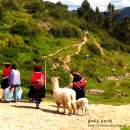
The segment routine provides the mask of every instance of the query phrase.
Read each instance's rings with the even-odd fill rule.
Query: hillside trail
[[[62,65],[65,72],[70,72],[70,68],[69,63],[71,61],[71,57],[75,56],[73,55],[78,55],[80,53],[82,46],[86,43],[87,39],[86,35],[83,35],[82,40],[83,41],[79,44],[75,44],[71,46],[66,47],[58,50],[55,52],[45,56],[43,58],[51,57],[64,50],[77,46],[77,50],[74,54],[65,56],[64,58],[60,57],[59,56],[59,60],[63,62],[63,65]],[[58,62],[57,65],[55,62],[53,65],[53,68],[57,68],[59,66]],[[71,74],[70,75],[71,81],[72,79],[73,78]],[[71,87],[71,83],[70,81],[70,85]]]
[[[100,51],[101,54],[104,55],[105,55],[105,54],[102,47],[101,47],[99,43],[96,42],[95,38],[93,38],[94,40],[94,42],[97,47]]]
[[[69,64],[71,60],[71,57],[75,56],[73,55],[78,55],[79,54],[81,50],[83,45],[86,43],[87,39],[87,37],[85,36],[81,39],[83,39],[81,43],[79,44],[74,44],[73,47],[76,46],[77,46],[78,49],[77,50],[74,54],[70,55],[66,55],[68,56],[64,57],[63,62],[63,68],[65,72],[70,72],[70,68]],[[70,77],[71,81],[70,79],[71,82],[73,78],[71,74],[70,73]],[[60,57],[59,58],[62,62],[62,58]],[[70,87],[71,85],[72,81],[71,83],[70,81]]]
[[[83,42],[79,44],[75,44],[71,46],[66,47],[58,50],[55,52],[45,56],[43,56],[43,58],[50,57],[51,57],[62,51],[73,47],[78,46],[78,51],[74,53],[77,54],[79,53],[81,49],[80,49],[85,42],[86,40],[85,38]],[[75,54],[71,55],[72,56]]]
[[[130,73],[125,73],[125,74],[118,76],[113,76],[113,75],[106,78],[108,80],[119,80],[125,78],[129,78],[130,77]],[[101,47],[99,43],[97,43],[95,38],[93,36],[94,42],[95,44],[100,51],[101,55],[105,56],[109,58],[107,55],[106,56],[102,47]]]

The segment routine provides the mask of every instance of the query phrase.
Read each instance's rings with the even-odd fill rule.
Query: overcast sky
[[[99,7],[100,11],[105,11],[107,9],[107,5],[111,2],[113,5],[114,3],[115,9],[123,8],[124,7],[128,7],[129,6],[130,8],[130,0],[88,0],[88,1],[93,9],[95,9],[95,7]],[[69,10],[76,9],[73,7],[79,7],[82,3],[84,0],[42,0],[44,1],[48,1],[56,3],[56,2],[61,1],[61,3],[68,5],[73,5],[75,6],[71,6],[69,9]]]

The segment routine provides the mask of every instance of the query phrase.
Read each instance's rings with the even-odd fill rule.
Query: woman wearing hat
[[[34,100],[36,105],[36,109],[39,109],[39,106],[42,98],[45,98],[45,75],[42,71],[42,66],[36,65],[38,66],[34,66],[34,71],[31,77],[31,85],[28,95],[28,97]]]
[[[8,78],[11,71],[10,64],[11,63],[4,63],[5,67],[2,74],[3,79],[1,84],[1,88],[4,89],[8,87],[9,86],[8,82]]]
[[[77,72],[72,72],[73,78],[74,76],[73,81],[73,88],[72,88],[76,93],[76,100],[78,100],[80,98],[85,97],[85,94],[86,82],[85,78],[81,77],[79,73]]]

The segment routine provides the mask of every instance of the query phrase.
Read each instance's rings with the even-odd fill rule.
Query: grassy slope
[[[96,33],[89,32],[89,36],[87,42],[83,47],[79,55],[73,56],[70,65],[71,70],[76,70],[81,72],[81,74],[87,78],[87,89],[96,88],[105,90],[106,94],[102,96],[95,96],[87,95],[91,103],[103,103],[120,104],[124,104],[129,103],[130,99],[129,96],[127,97],[116,98],[115,95],[119,93],[125,93],[129,95],[130,92],[129,87],[129,79],[124,79],[116,81],[111,81],[105,80],[101,83],[97,82],[97,76],[103,79],[114,74],[121,75],[129,72],[130,68],[130,60],[129,62],[130,57],[129,53],[124,52],[124,53],[119,50],[109,51],[104,49],[105,56],[101,55],[97,47],[95,47],[97,51],[94,53],[89,49],[88,45],[95,45],[93,37],[95,38],[97,42],[101,45],[105,44],[105,42],[112,43],[110,42],[115,40],[111,39],[107,33],[98,29]],[[17,61],[12,58],[10,63],[17,63],[19,69],[21,73],[21,75],[23,86],[22,85],[26,97],[29,87],[29,81],[32,71],[32,67],[35,62],[44,66],[44,61],[47,60],[47,92],[50,93],[50,78],[53,76],[61,76],[61,86],[65,86],[69,84],[70,79],[68,73],[64,72],[62,66],[63,62],[58,59],[60,55],[60,57],[64,57],[68,55],[73,54],[77,49],[76,47],[65,49],[54,56],[47,58],[41,58],[44,56],[55,52],[59,49],[74,45],[74,44],[81,43],[81,39],[71,38],[55,38],[47,32],[49,31],[44,26],[40,27],[42,31],[36,38],[32,38],[30,44],[26,46],[27,50],[19,50],[19,56]],[[6,21],[7,27],[2,22],[0,25],[1,34],[0,32],[0,39],[7,39],[11,35],[8,30],[8,28],[18,21],[29,22],[35,23],[39,24],[39,21],[34,19],[33,17],[25,12],[8,11],[6,15]],[[53,25],[58,25],[60,21],[57,21],[52,18],[46,16],[44,19]],[[60,66],[55,70],[53,70],[52,65],[54,63],[59,63]],[[87,60],[84,56],[88,54],[91,56]],[[49,94],[47,94],[49,100],[52,96]],[[0,69],[1,74],[2,73],[3,65]],[[118,81],[119,85],[118,88],[116,86]],[[112,69],[116,69],[113,74]],[[73,23],[72,18],[71,19],[70,23]],[[1,60],[1,64],[5,61]],[[38,51],[38,54],[35,49],[35,47]],[[77,24],[75,20],[75,25]],[[118,89],[121,91],[116,90]]]
[[[126,127],[121,129],[122,130],[130,130],[130,126]]]
[[[109,81],[104,78],[110,76],[111,76],[115,73],[119,76],[123,74],[129,73],[130,67],[130,63],[129,59],[130,57],[129,53],[124,53],[120,51],[108,51],[104,49],[105,55],[106,56],[98,55],[94,55],[88,50],[87,45],[89,44],[93,44],[93,37],[94,35],[95,36],[99,44],[100,44],[101,40],[99,36],[95,34],[93,35],[93,34],[89,36],[87,43],[83,48],[79,56],[75,56],[72,61],[71,63],[72,68],[74,68],[76,66],[78,70],[84,74],[86,77],[87,75],[87,87],[88,89],[97,88],[105,90],[106,94],[102,96],[92,96],[88,95],[88,99],[89,98],[91,103],[102,103],[120,104],[126,104],[130,102],[130,98],[129,95],[130,91],[129,86],[130,82],[129,79],[122,79],[113,81]],[[128,97],[120,97],[122,98],[114,97],[118,94],[122,94],[124,93],[128,95]],[[100,83],[97,82],[97,77],[104,79],[104,81]],[[85,55],[88,54],[90,55],[89,59],[87,59],[86,60]],[[78,62],[79,60],[80,64],[76,63],[77,60]],[[112,69],[115,69],[115,72],[112,71]],[[119,85],[117,88],[117,81]]]

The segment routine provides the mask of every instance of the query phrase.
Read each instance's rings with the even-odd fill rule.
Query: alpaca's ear
[[[57,77],[57,78],[60,83],[60,76]]]

